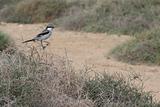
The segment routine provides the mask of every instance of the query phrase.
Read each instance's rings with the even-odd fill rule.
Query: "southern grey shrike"
[[[35,37],[33,39],[27,40],[21,43],[25,43],[33,41],[40,41],[41,43],[41,45],[43,49],[47,46],[48,46],[49,42],[45,41],[44,40],[48,39],[52,34],[52,32],[54,28],[54,26],[52,25],[48,25],[44,30]],[[47,43],[47,45],[45,46],[43,46],[43,41]]]

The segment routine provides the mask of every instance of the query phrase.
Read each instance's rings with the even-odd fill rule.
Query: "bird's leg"
[[[41,39],[41,45],[44,50],[45,47],[43,45],[43,41]]]

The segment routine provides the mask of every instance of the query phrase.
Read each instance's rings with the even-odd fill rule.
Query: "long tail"
[[[30,39],[32,40],[27,40],[21,43],[27,43],[28,42],[35,41],[35,39]]]

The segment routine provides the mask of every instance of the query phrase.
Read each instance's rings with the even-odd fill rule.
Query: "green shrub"
[[[85,20],[86,22],[85,16],[86,18],[86,14],[83,14],[83,12],[78,12],[77,10],[77,12],[74,16],[74,18],[71,14],[71,16],[67,16],[63,18],[60,18],[54,21],[54,23],[60,25],[58,26],[63,26],[63,28],[65,28],[67,30],[74,30],[81,31],[84,26],[86,25]]]
[[[49,20],[54,19],[60,16],[66,11],[67,5],[66,1],[64,0],[23,0],[19,2],[15,5],[12,5],[5,10],[4,13],[12,13],[7,17],[7,21],[12,22],[25,23],[29,23],[44,22],[51,21]],[[9,11],[11,11],[10,8],[12,8],[12,12]],[[2,15],[3,17],[3,12]]]
[[[10,39],[9,39],[8,35],[4,34],[5,33],[0,32],[0,51],[1,51],[7,48],[11,43]]]
[[[117,47],[117,48],[112,51],[113,55],[118,59],[126,62],[137,63],[141,63],[156,64],[160,65],[160,28],[156,28],[139,34],[137,34],[135,39],[128,42],[122,45]]]
[[[153,100],[153,96],[150,95],[150,93],[144,92],[143,93],[143,88],[135,88],[135,86],[133,85],[131,80],[126,81],[124,77],[123,79],[123,76],[110,76],[107,74],[102,74],[104,75],[95,76],[95,78],[90,80],[86,82],[84,89],[88,96],[90,100],[91,98],[94,103],[95,101],[95,107],[159,107],[160,105],[160,104],[156,104]]]
[[[91,5],[85,5],[87,7],[84,8],[81,8],[81,11],[84,17],[79,16],[81,17],[74,19],[72,17],[73,16],[74,16],[78,17],[76,13],[72,13],[74,14],[70,15],[69,14],[70,18],[64,18],[64,21],[59,21],[60,25],[62,26],[66,24],[65,22],[70,23],[70,25],[72,25],[70,29],[73,30],[71,29],[75,30],[76,26],[75,23],[81,19],[83,24],[84,23],[86,24],[80,28],[78,28],[78,30],[80,29],[85,31],[94,32],[105,32],[114,33],[129,34],[133,34],[139,32],[143,32],[141,31],[147,30],[155,26],[159,26],[160,24],[160,17],[159,19],[160,13],[159,15],[160,8],[160,4],[159,0],[112,0],[97,0],[93,5],[91,1],[90,3]],[[70,21],[72,19],[74,20]]]
[[[15,4],[20,1],[22,0],[0,0],[0,9],[5,8],[3,7],[7,6],[11,4]]]
[[[87,26],[88,22],[87,24],[88,19],[89,21],[91,17],[92,18],[90,14],[91,14],[93,13],[87,10],[93,10],[93,6],[96,5],[97,0],[70,0],[72,1],[68,2],[68,9],[65,14],[65,15],[55,20],[54,19],[54,23],[55,23],[60,26],[68,30],[77,30],[79,31],[84,30],[84,27]]]
[[[17,4],[19,2],[23,0],[0,0],[0,21],[7,21],[11,19],[12,19],[12,18],[14,14],[14,10],[13,6]]]

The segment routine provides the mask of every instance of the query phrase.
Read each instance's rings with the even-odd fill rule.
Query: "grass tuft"
[[[6,34],[2,32],[0,32],[0,51],[3,51],[4,50],[11,45],[11,41],[7,34]]]
[[[133,63],[142,63],[155,64],[159,65],[160,63],[160,28],[155,28],[153,29],[136,35],[134,40],[132,40],[122,45],[117,47],[117,48],[112,51],[113,55],[118,59],[122,61]]]
[[[160,106],[160,105],[156,103],[153,101],[153,97],[150,93],[146,92],[143,92],[143,87],[138,87],[140,88],[135,87],[135,86],[132,81],[135,81],[133,80],[125,80],[123,76],[117,75],[112,76],[114,75],[102,74],[104,75],[97,75],[95,78],[90,80],[86,82],[84,89],[87,94],[90,100],[91,98],[94,103],[95,101],[95,107],[133,107],[156,107]]]

